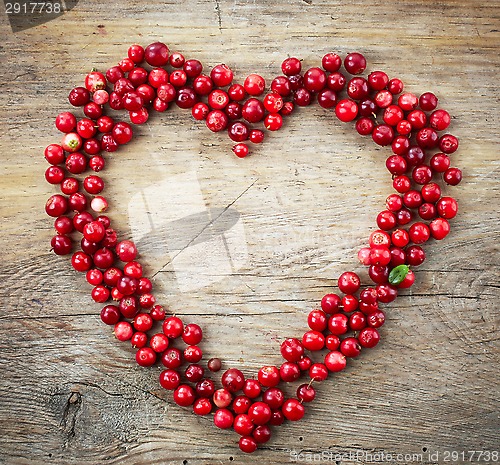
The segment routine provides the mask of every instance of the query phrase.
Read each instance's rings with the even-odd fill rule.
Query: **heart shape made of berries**
[[[271,426],[280,426],[285,420],[298,421],[305,415],[305,405],[316,397],[314,384],[345,368],[347,360],[378,344],[385,315],[380,306],[394,301],[400,288],[408,288],[414,283],[415,275],[411,269],[424,262],[425,252],[421,246],[431,238],[441,241],[450,231],[449,220],[457,215],[457,202],[451,197],[442,196],[440,183],[432,180],[436,174],[446,183],[454,186],[461,181],[461,170],[450,167],[449,155],[458,149],[458,139],[450,134],[439,135],[451,124],[448,112],[437,108],[437,97],[429,91],[419,96],[404,91],[401,79],[390,79],[383,71],[374,71],[365,78],[366,60],[360,53],[349,53],[343,61],[336,53],[325,54],[320,67],[311,67],[302,74],[302,62],[296,58],[285,58],[281,67],[283,74],[275,78],[265,96],[265,80],[258,74],[250,74],[241,85],[233,82],[233,72],[225,65],[217,65],[205,76],[201,62],[170,51],[165,44],[158,42],[145,47],[133,44],[128,50],[128,56],[104,73],[93,71],[86,76],[85,85],[71,90],[69,100],[72,105],[83,109],[84,118],[65,111],[56,117],[56,127],[65,134],[59,144],[50,144],[44,151],[50,165],[45,172],[46,181],[60,187],[61,193],[52,195],[45,205],[46,213],[55,218],[56,233],[50,244],[57,255],[71,255],[73,269],[85,273],[94,302],[106,304],[101,312],[101,321],[112,326],[119,341],[131,341],[139,365],[147,368],[161,362],[165,368],[160,375],[160,386],[173,392],[174,402],[183,407],[191,407],[196,415],[209,415],[214,409],[213,422],[221,429],[233,428],[240,436],[239,447],[244,452],[252,452],[271,438]],[[132,124],[144,124],[152,109],[163,113],[174,103],[180,108],[189,109],[196,120],[204,120],[208,128],[215,132],[226,130],[234,143],[233,152],[242,159],[249,154],[249,145],[262,143],[266,132],[256,126],[263,122],[268,131],[277,131],[296,108],[310,105],[314,100],[345,122],[355,121],[355,128],[360,135],[370,135],[377,145],[392,147],[385,164],[393,179],[394,193],[387,197],[386,207],[377,217],[377,229],[370,234],[368,246],[359,250],[358,257],[375,285],[361,287],[360,277],[354,272],[344,272],[338,279],[339,293],[326,294],[321,301],[321,308],[312,310],[308,316],[308,328],[302,338],[290,337],[281,344],[282,366],[262,366],[255,379],[247,379],[238,368],[229,368],[222,374],[219,388],[202,367],[202,329],[194,323],[186,324],[177,316],[169,316],[153,295],[151,280],[143,276],[142,266],[137,260],[137,246],[130,240],[119,240],[110,219],[104,215],[109,202],[101,195],[105,184],[96,173],[78,180],[89,168],[97,173],[106,167],[102,152],[112,153],[132,139],[132,125],[123,121],[117,122],[103,113],[106,105],[115,110],[127,110]],[[287,398],[279,384],[297,381],[302,375],[308,379],[297,388],[295,397]],[[212,357],[206,364],[209,373],[221,370],[221,360]],[[74,252],[72,234],[82,232],[81,250]],[[182,350],[172,345],[175,339],[186,344]],[[117,304],[107,304],[111,297]]]

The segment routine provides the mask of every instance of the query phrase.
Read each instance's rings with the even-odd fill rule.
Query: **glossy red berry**
[[[360,74],[366,69],[366,60],[362,54],[355,52],[347,55],[344,61],[344,66],[347,71],[351,74],[355,75]]]

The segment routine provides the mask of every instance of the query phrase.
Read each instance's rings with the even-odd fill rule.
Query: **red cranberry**
[[[168,369],[161,372],[159,380],[160,384],[164,389],[171,390],[175,390],[180,384],[180,376],[178,372],[172,369]]]
[[[351,74],[355,75],[360,74],[366,69],[366,60],[362,54],[355,52],[347,55],[344,61],[344,66],[347,71]]]
[[[226,64],[221,64],[214,67],[211,71],[210,76],[212,80],[217,87],[223,87],[227,86],[232,83],[233,77],[233,72]]]
[[[168,47],[164,44],[160,42],[156,42],[147,46],[145,50],[144,57],[148,64],[154,67],[160,67],[166,65],[168,62],[169,55],[169,51]]]

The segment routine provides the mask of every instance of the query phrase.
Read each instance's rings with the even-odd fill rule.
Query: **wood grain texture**
[[[499,450],[499,305],[499,228],[498,85],[500,26],[498,1],[274,1],[189,0],[176,2],[125,0],[119,3],[81,0],[71,12],[43,25],[13,35],[4,12],[0,13],[1,150],[1,302],[0,463],[10,464],[281,464],[294,462],[294,452],[323,454],[324,463],[374,463],[362,453],[422,454],[396,458],[391,463],[444,463],[444,451]],[[417,270],[417,284],[387,308],[387,324],[381,329],[382,344],[351,362],[347,370],[318,386],[319,396],[303,421],[278,428],[271,442],[250,458],[238,452],[235,433],[216,430],[208,418],[198,418],[175,406],[157,383],[157,368],[147,370],[134,366],[132,349],[118,343],[98,318],[99,306],[90,302],[88,285],[70,269],[68,260],[50,254],[51,223],[41,208],[53,189],[43,181],[43,147],[59,138],[51,122],[56,114],[68,108],[66,94],[94,66],[102,70],[120,60],[131,42],[146,44],[157,39],[209,66],[225,61],[241,81],[249,72],[260,71],[267,80],[277,75],[284,56],[302,57],[305,66],[316,66],[324,52],[361,50],[367,57],[370,70],[381,69],[402,79],[411,92],[436,91],[442,105],[454,116],[450,130],[461,138],[461,150],[452,156],[454,165],[464,168],[465,180],[459,187],[445,190],[459,199],[460,212],[446,241],[429,245],[428,260]],[[226,366],[239,366],[250,376],[264,363],[278,363],[279,340],[302,333],[307,314],[334,285],[339,274],[349,268],[367,274],[357,266],[356,251],[364,244],[391,186],[383,162],[387,153],[336,122],[327,111],[311,108],[301,110],[248,159],[234,160],[227,136],[215,135],[176,108],[137,128],[137,141],[110,157],[104,176],[111,205],[110,214],[122,238],[134,236],[133,225],[143,221],[129,200],[145,197],[171,219],[139,242],[146,273],[154,278],[159,302],[205,329],[204,353],[222,357]],[[186,179],[186,212],[195,212],[201,195],[204,213],[176,223],[169,201]],[[228,254],[213,252],[211,240],[239,222],[240,228],[226,238],[240,265],[228,268]]]

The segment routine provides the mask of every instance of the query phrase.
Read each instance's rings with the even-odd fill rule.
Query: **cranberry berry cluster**
[[[322,58],[322,67],[313,67],[302,73],[302,62],[296,58],[287,58],[282,64],[282,74],[274,79],[267,94],[264,78],[256,74],[248,75],[243,84],[233,83],[233,72],[224,64],[217,65],[204,75],[201,62],[170,51],[164,43],[154,43],[145,48],[132,44],[126,57],[103,74],[94,70],[86,76],[85,86],[73,88],[69,95],[70,104],[83,110],[83,116],[66,111],[58,115],[55,124],[64,135],[60,143],[48,145],[44,155],[50,165],[44,174],[48,182],[59,187],[61,193],[50,196],[44,209],[54,219],[56,234],[50,243],[57,255],[71,255],[73,269],[86,273],[93,301],[106,305],[101,310],[101,321],[113,327],[117,340],[131,342],[138,365],[148,367],[160,363],[164,368],[160,375],[160,386],[173,392],[174,401],[180,406],[192,408],[196,415],[213,415],[214,424],[222,429],[232,428],[240,435],[239,446],[243,452],[252,452],[270,439],[273,426],[303,418],[306,404],[316,397],[315,384],[346,368],[347,360],[378,344],[385,315],[381,307],[397,298],[399,288],[409,288],[416,280],[412,269],[423,263],[426,254],[421,246],[432,238],[441,240],[450,232],[449,220],[457,214],[457,201],[441,195],[440,178],[452,186],[461,182],[461,170],[450,167],[450,155],[458,149],[458,139],[450,134],[439,135],[451,124],[448,112],[437,108],[437,97],[430,91],[418,96],[404,91],[402,81],[379,70],[361,78],[366,66],[366,59],[360,53],[350,53],[343,61],[337,54],[329,53]],[[371,136],[375,144],[391,147],[393,153],[385,160],[396,192],[388,196],[385,209],[376,218],[377,230],[371,233],[368,246],[358,252],[359,261],[368,267],[368,276],[374,285],[361,287],[360,277],[355,272],[345,272],[338,279],[338,292],[324,295],[320,309],[313,309],[307,317],[308,329],[301,338],[288,338],[281,345],[282,365],[261,367],[255,379],[246,378],[239,369],[231,368],[224,371],[218,387],[208,373],[221,370],[221,359],[213,358],[202,366],[202,329],[194,323],[185,324],[178,316],[168,315],[152,294],[152,283],[143,273],[135,244],[129,240],[120,240],[107,215],[108,201],[102,194],[105,182],[97,173],[105,168],[104,152],[113,152],[132,139],[133,131],[130,122],[117,120],[118,110],[127,110],[131,124],[145,124],[152,109],[164,113],[171,105],[190,110],[195,119],[204,120],[208,128],[215,132],[226,130],[234,144],[233,151],[240,158],[249,154],[249,143],[258,144],[264,140],[265,130],[274,131],[282,127],[284,117],[316,100],[322,108],[331,109],[342,122],[354,121],[358,134]],[[287,397],[282,385],[302,378],[306,379],[297,387],[295,396]],[[82,233],[78,250],[74,251],[75,233]]]

